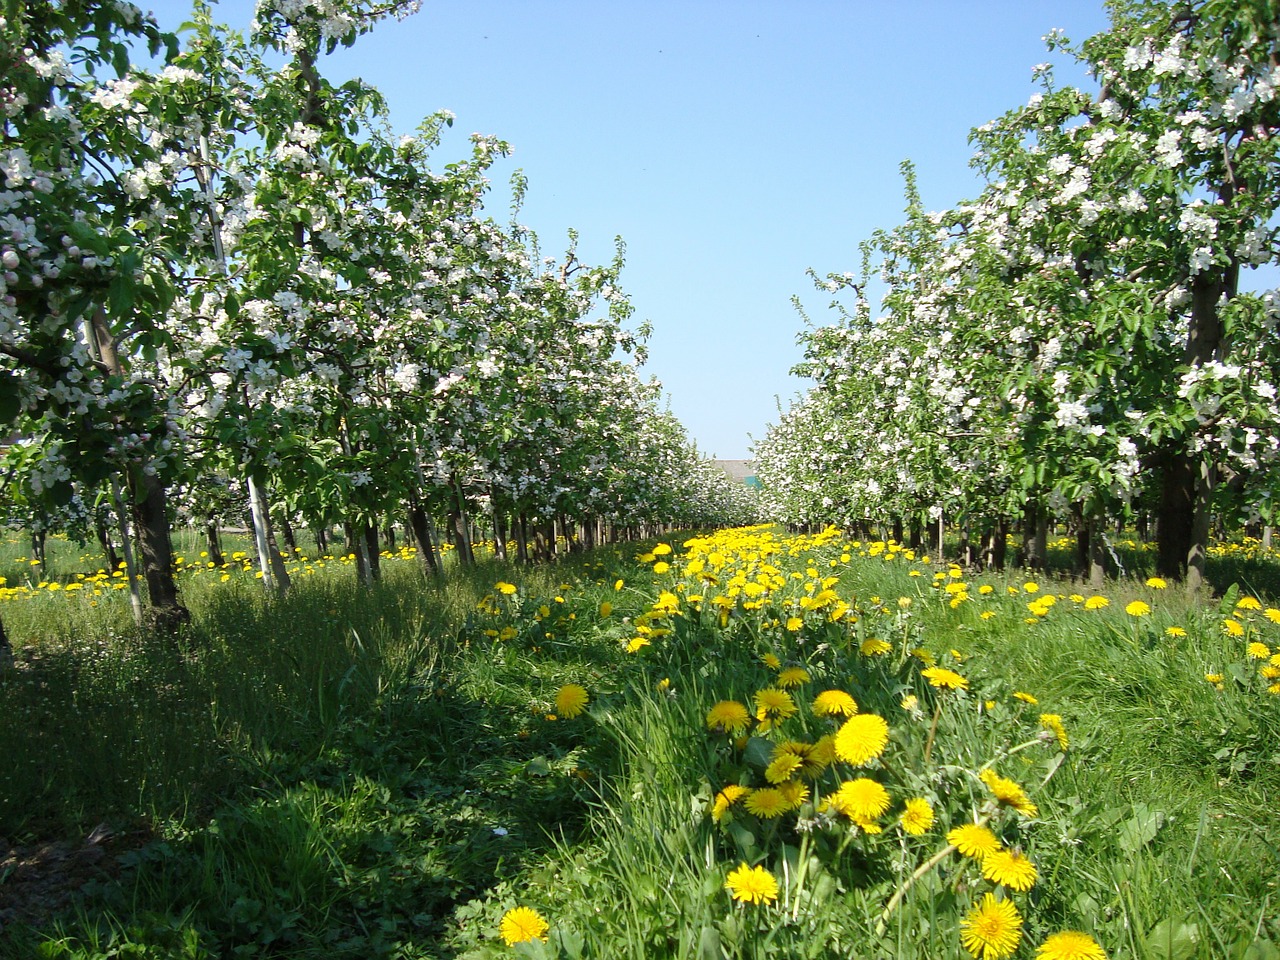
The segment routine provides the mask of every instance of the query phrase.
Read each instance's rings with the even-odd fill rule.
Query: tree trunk
[[[1185,577],[1187,557],[1192,549],[1196,476],[1189,458],[1181,451],[1164,450],[1158,466],[1160,490],[1160,497],[1157,509],[1156,530],[1157,546],[1156,571],[1159,576],[1180,581]]]
[[[14,666],[14,659],[11,645],[4,627],[2,619],[0,622],[0,675]]]
[[[1217,467],[1206,460],[1200,460],[1194,495],[1191,543],[1188,550],[1186,587],[1189,592],[1198,592],[1205,584],[1207,550],[1212,514],[1212,505],[1217,476]]]
[[[157,477],[139,470],[130,478],[134,521],[138,536],[144,577],[146,581],[151,609],[151,623],[158,632],[169,633],[191,620],[190,612],[178,599],[178,590],[173,573],[173,557],[165,487]]]
[[[431,538],[428,518],[425,510],[420,503],[416,501],[411,502],[409,514],[411,532],[418,548],[420,561],[424,571],[429,577],[436,578],[440,576],[440,568]]]
[[[221,547],[218,520],[216,514],[210,513],[206,516],[205,530],[208,558],[215,566],[220,567],[226,562]]]
[[[298,546],[294,529],[291,522],[287,511],[282,510],[280,513],[280,528],[290,559],[294,558],[298,552]]]
[[[530,557],[526,516],[521,512],[516,519],[515,530],[517,549],[517,556],[521,564],[527,565],[530,563]]]
[[[367,553],[367,549],[363,543],[363,536],[358,534],[355,525],[349,520],[344,520],[343,525],[345,540],[344,547],[345,551],[344,556],[354,556],[356,565],[357,581],[361,586],[368,586],[371,581]]]
[[[102,549],[106,564],[106,569],[110,572],[115,572],[120,567],[120,560],[110,536],[110,530],[105,517],[95,511],[94,524],[96,535]]]
[[[378,531],[376,523],[367,520],[364,526],[364,545],[367,552],[368,560],[369,575],[372,581],[379,581],[381,575]]]

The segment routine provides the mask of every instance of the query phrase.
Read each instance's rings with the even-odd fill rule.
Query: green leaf
[[[1144,948],[1142,955],[1153,960],[1190,960],[1196,954],[1199,941],[1198,926],[1171,919],[1165,919],[1152,928],[1144,938]]]
[[[1145,804],[1135,804],[1133,808],[1134,816],[1120,827],[1118,842],[1124,852],[1131,855],[1153,840],[1165,823],[1166,817],[1162,811],[1154,810]]]

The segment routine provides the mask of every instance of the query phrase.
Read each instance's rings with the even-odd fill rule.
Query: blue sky
[[[388,98],[395,128],[409,133],[425,115],[445,107],[458,115],[454,130],[437,151],[439,165],[464,156],[472,130],[499,136],[513,144],[514,154],[494,169],[494,215],[506,221],[505,181],[518,166],[530,179],[522,221],[536,229],[548,254],[562,251],[567,227],[579,230],[584,259],[608,260],[617,234],[629,248],[623,282],[641,319],[653,323],[648,373],[663,381],[671,407],[705,454],[742,459],[784,405],[806,385],[788,371],[802,356],[795,339],[803,324],[790,302],[798,294],[815,322],[825,322],[827,296],[815,291],[804,272],[858,271],[858,244],[876,230],[899,224],[904,206],[898,164],[914,161],[926,207],[941,210],[977,193],[978,182],[969,167],[968,131],[1024,101],[1034,90],[1030,68],[1048,59],[1040,37],[1056,26],[1078,41],[1107,27],[1102,3],[1037,0],[842,0],[593,0],[425,0],[421,12],[401,22],[387,21],[351,49],[329,56],[321,68],[332,81],[360,75]],[[223,0],[214,15],[234,27],[247,27],[253,0]],[[185,0],[151,0],[162,25],[175,28],[189,8]]]

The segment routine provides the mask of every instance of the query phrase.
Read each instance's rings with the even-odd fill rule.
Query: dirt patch
[[[0,929],[11,924],[20,923],[39,928],[70,905],[79,891],[92,880],[110,880],[119,875],[121,855],[142,846],[153,837],[149,830],[140,828],[118,834],[103,823],[82,840],[61,840],[29,845],[10,845],[0,837]]]

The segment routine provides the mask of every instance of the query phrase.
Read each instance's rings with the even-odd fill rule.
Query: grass
[[[179,573],[195,623],[175,648],[137,634],[121,592],[31,590],[0,605],[20,665],[0,680],[0,834],[32,861],[53,841],[73,865],[92,847],[81,839],[105,823],[109,856],[53,909],[18,909],[14,900],[46,893],[60,870],[52,861],[0,870],[0,957],[494,957],[501,956],[730,958],[875,956],[963,958],[958,922],[990,885],[975,863],[942,851],[946,829],[979,816],[1035,862],[1040,878],[1029,893],[1006,889],[1026,919],[1020,957],[1057,929],[1086,929],[1115,957],[1280,958],[1280,832],[1273,806],[1280,789],[1280,697],[1268,693],[1246,644],[1280,645],[1280,624],[1237,604],[1238,592],[1206,604],[1129,579],[1107,584],[1108,607],[1090,610],[1067,580],[955,576],[901,552],[824,537],[779,539],[765,531],[730,534],[682,556],[609,549],[530,569],[490,563],[427,583],[411,558],[387,558],[382,583],[362,591],[342,561],[299,561],[295,591],[270,599],[242,568]],[[763,771],[783,739],[813,744],[836,724],[810,711],[813,693],[839,688],[890,722],[891,739],[881,758],[813,775],[808,803],[774,820],[734,807],[718,820],[709,814],[725,784],[768,785]],[[792,691],[798,712],[741,743],[706,730],[707,709],[780,682],[769,654],[811,676]],[[885,784],[894,804],[871,833],[817,802],[859,775]],[[777,902],[734,905],[723,883],[738,863],[762,864],[779,880]],[[506,946],[497,935],[504,911],[533,906],[551,921],[547,940]],[[43,582],[86,583],[98,559],[54,540]],[[995,803],[977,775],[986,767],[1025,786],[1039,809],[1031,819]],[[1275,557],[1223,547],[1210,578],[1250,563],[1255,583],[1275,583]],[[929,800],[937,822],[920,838],[903,833],[895,818],[909,795]],[[592,701],[582,717],[556,717],[556,690],[568,681],[586,686]],[[935,689],[920,674],[927,656],[965,677],[968,690]],[[1070,750],[1037,739],[1041,711],[1062,716]],[[30,572],[15,542],[1,565],[11,587]],[[1061,597],[1038,617],[1026,605],[1049,592]],[[1131,600],[1148,603],[1150,614],[1126,615]],[[887,653],[868,655],[869,640],[885,640]]]

